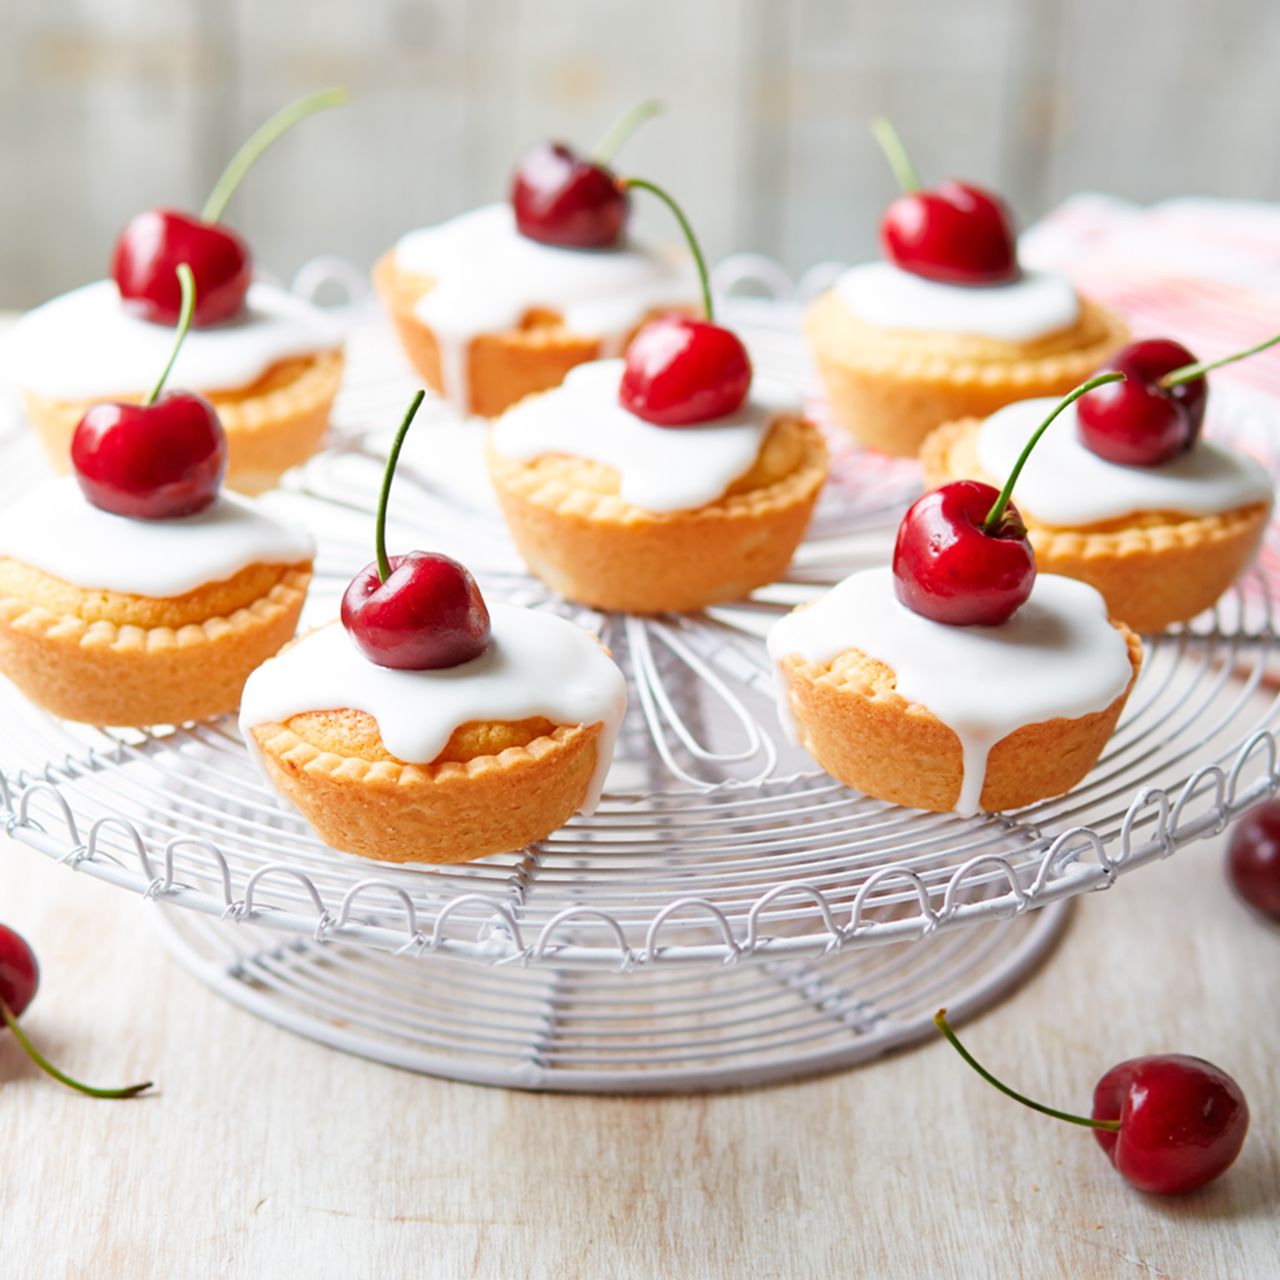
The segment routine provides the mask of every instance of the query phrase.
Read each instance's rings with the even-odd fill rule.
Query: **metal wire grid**
[[[884,557],[885,539],[916,483],[913,469],[838,450],[833,483],[790,579],[741,604],[698,615],[635,619],[565,607],[519,571],[493,515],[442,487],[429,444],[404,479],[403,532],[466,544],[488,591],[535,607],[563,609],[600,632],[630,676],[633,702],[602,808],[520,854],[442,869],[391,867],[346,857],[323,846],[252,772],[233,726],[224,721],[153,733],[88,730],[51,721],[7,689],[0,691],[0,801],[8,830],[32,846],[119,885],[201,912],[322,940],[510,965],[634,970],[673,964],[787,959],[904,942],[1017,914],[1111,882],[1117,875],[1212,831],[1277,786],[1275,695],[1259,713],[1258,691],[1270,688],[1275,643],[1266,573],[1277,551],[1275,527],[1261,568],[1192,628],[1155,638],[1121,726],[1098,766],[1073,793],[1014,814],[970,819],[906,812],[840,788],[779,737],[760,633],[777,613],[860,564]],[[407,398],[409,379],[379,327],[354,330],[335,443],[278,502],[306,509],[322,535],[315,605],[322,612],[362,561],[384,430]],[[791,311],[755,303],[741,308],[758,368],[802,379],[809,376]],[[1276,463],[1265,431],[1270,407],[1221,396],[1219,423]],[[22,446],[6,444],[9,483],[22,483]]]

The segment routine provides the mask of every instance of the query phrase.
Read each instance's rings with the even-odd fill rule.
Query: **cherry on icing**
[[[923,189],[898,135],[887,119],[877,119],[871,126],[903,191],[888,207],[881,222],[881,244],[888,259],[899,268],[925,278],[949,284],[973,286],[1005,284],[1019,277],[1016,241],[1009,212],[998,196],[972,184],[948,179],[931,190]]]
[[[934,621],[954,625],[1000,626],[1029,598],[1036,574],[1035,556],[1021,518],[1012,504],[1007,502],[999,519],[988,528],[986,521],[1001,494],[992,486],[979,481],[963,480],[948,483],[921,496],[906,513],[898,529],[892,563],[895,594],[911,610]]]
[[[405,415],[389,455],[378,507],[376,526],[376,559],[352,579],[341,601],[341,622],[356,645],[372,663],[394,669],[423,670],[455,667],[481,656],[490,642],[490,618],[478,586],[466,567],[447,556],[419,551],[389,558],[385,544],[386,515],[390,490],[403,442],[426,392],[418,390]]]
[[[582,157],[565,144],[549,142],[535,146],[521,160],[512,179],[510,198],[518,231],[528,238],[545,244],[580,249],[605,249],[615,247],[623,240],[630,201],[625,191],[619,187],[608,165],[617,149],[638,125],[661,110],[661,104],[651,100],[639,104],[617,121],[590,159]]]
[[[971,1067],[998,1090],[1035,1111],[1094,1131],[1094,1136],[1120,1174],[1135,1187],[1152,1194],[1173,1195],[1192,1191],[1221,1175],[1236,1160],[1245,1139],[1249,1117],[1247,1102],[1238,1084],[1225,1072],[1203,1059],[1182,1055],[1157,1055],[1127,1060],[1109,1069],[1096,1084],[1090,1118],[1045,1106],[1010,1088],[982,1066],[960,1042],[946,1020],[944,1008],[933,1019],[941,1033]]]
[[[619,187],[646,189],[668,205],[684,232],[699,272],[706,320],[675,314],[658,317],[642,326],[627,349],[618,398],[624,408],[644,420],[662,427],[682,427],[702,424],[734,412],[747,400],[753,370],[744,343],[730,330],[715,324],[708,270],[697,239],[682,209],[666,191],[645,179],[620,178]]]
[[[167,209],[151,209],[133,216],[118,238],[112,255],[111,271],[126,311],[152,322],[175,325],[182,307],[175,272],[185,262],[193,272],[198,300],[193,322],[198,328],[233,319],[242,312],[252,273],[250,248],[239,235],[218,221],[240,180],[256,160],[280,135],[311,113],[346,102],[345,91],[335,89],[298,99],[271,118],[251,136],[225,169],[199,216]]]
[[[95,404],[81,417],[71,440],[71,466],[82,491],[93,505],[115,514],[139,519],[160,520],[193,515],[214,502],[226,469],[228,452],[225,433],[212,405],[200,395],[185,391],[161,392],[189,328],[196,301],[192,270],[184,263],[177,269],[184,303],[171,356],[153,391],[141,405],[112,402]]]
[[[1031,435],[1001,491],[980,481],[957,480],[926,493],[909,508],[898,529],[892,563],[895,593],[904,605],[922,616],[944,624],[997,626],[1005,622],[1029,597],[1036,577],[1035,557],[1022,520],[1010,500],[1017,479],[1037,442],[1063,409],[1095,387],[1122,379],[1124,374],[1114,370],[1091,379],[1065,396]]]
[[[1088,450],[1108,461],[1128,466],[1159,466],[1193,447],[1199,436],[1204,419],[1208,393],[1206,372],[1258,353],[1280,341],[1278,334],[1259,344],[1215,361],[1200,362],[1181,344],[1169,338],[1147,339],[1128,344],[1104,367],[1125,373],[1125,382],[1101,387],[1083,397],[1076,409],[1079,438]]]
[[[66,1075],[51,1064],[38,1050],[21,1027],[18,1020],[33,1000],[39,987],[39,969],[34,952],[22,936],[7,926],[0,926],[0,1027],[7,1027],[29,1058],[43,1071],[61,1083],[85,1095],[107,1099],[120,1099],[133,1097],[151,1087],[151,1082],[120,1088],[103,1089],[86,1085]]]

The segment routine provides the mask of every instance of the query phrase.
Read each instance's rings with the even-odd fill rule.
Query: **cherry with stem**
[[[139,519],[172,519],[196,514],[215,502],[226,467],[228,450],[225,432],[212,405],[203,397],[188,391],[163,391],[190,327],[197,303],[195,279],[189,265],[183,262],[176,271],[181,293],[181,307],[174,344],[160,377],[142,404],[98,403],[88,408],[73,434],[70,453],[73,472],[85,496],[94,506],[114,514]]]
[[[386,550],[386,523],[391,488],[404,441],[426,393],[420,389],[414,394],[389,452],[377,508],[375,531],[375,559],[350,582],[341,601],[341,622],[355,645],[371,662],[386,668],[415,671],[455,667],[480,657],[490,644],[490,616],[478,586],[467,568],[448,556],[421,551],[391,557]]]
[[[562,143],[543,143],[523,155],[512,180],[510,200],[517,230],[527,238],[543,244],[579,250],[603,250],[617,247],[624,235],[629,206],[627,194],[617,186],[609,164],[619,148],[640,125],[664,109],[658,100],[647,100],[628,110],[610,127],[589,160]]]
[[[1036,577],[1035,557],[1024,522],[1010,499],[1015,485],[1035,445],[1064,408],[1092,388],[1125,376],[1112,371],[1090,380],[1064,397],[1028,439],[1002,490],[979,480],[957,480],[925,493],[906,511],[897,533],[892,560],[893,587],[898,600],[913,612],[934,622],[958,626],[1000,626],[1029,599]]]
[[[881,241],[886,257],[900,269],[929,280],[960,286],[987,286],[1011,283],[1019,277],[1015,237],[1008,211],[998,196],[972,184],[947,179],[932,189],[925,189],[900,137],[888,118],[876,117],[870,127],[902,192],[888,207],[881,221]]]
[[[0,925],[0,1019],[32,1062],[49,1076],[66,1086],[89,1097],[105,1099],[121,1099],[132,1098],[152,1087],[151,1081],[119,1088],[104,1088],[87,1085],[59,1070],[36,1047],[20,1025],[18,1019],[34,998],[39,986],[39,969],[34,954],[26,940],[7,926]]]
[[[680,314],[665,315],[645,323],[627,348],[618,401],[632,414],[660,427],[684,427],[704,424],[736,411],[745,401],[750,391],[752,368],[745,347],[736,334],[714,322],[714,303],[706,261],[695,233],[682,208],[665,189],[647,179],[619,177],[616,184],[621,191],[644,190],[662,201],[675,217],[685,237],[697,269],[704,311],[703,320]]]
[[[134,216],[117,239],[110,269],[126,311],[150,322],[169,325],[176,321],[182,304],[173,273],[179,263],[188,263],[196,279],[199,300],[192,322],[199,327],[233,320],[242,313],[252,276],[251,253],[244,239],[218,220],[245,174],[272,143],[301,120],[318,111],[345,103],[345,90],[337,89],[309,95],[283,108],[259,128],[239,150],[216,183],[199,217],[171,209],[150,209]]]
[[[1122,1062],[1107,1070],[1094,1087],[1092,1112],[1088,1117],[1044,1105],[1011,1088],[980,1064],[955,1035],[942,1008],[933,1019],[940,1033],[976,1073],[1006,1096],[1039,1113],[1090,1130],[1120,1175],[1140,1190],[1161,1195],[1183,1194],[1207,1184],[1231,1166],[1242,1148],[1248,1127],[1249,1111],[1243,1092],[1232,1077],[1204,1059],[1175,1054],[1151,1055]]]

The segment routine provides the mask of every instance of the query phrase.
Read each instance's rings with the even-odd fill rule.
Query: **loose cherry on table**
[[[744,345],[734,332],[714,323],[714,308],[706,262],[693,230],[681,208],[665,190],[644,179],[618,178],[618,187],[647,190],[666,203],[682,228],[695,261],[701,285],[705,320],[672,313],[645,323],[628,346],[618,399],[625,409],[646,421],[662,427],[697,426],[736,411],[746,399],[751,386],[752,366]]]
[[[546,143],[532,148],[521,160],[512,179],[510,198],[518,231],[529,239],[556,246],[583,249],[605,249],[615,247],[623,237],[630,203],[625,191],[619,188],[608,165],[619,147],[641,123],[661,111],[662,104],[651,99],[636,106],[617,121],[589,159],[581,157],[563,143]]]
[[[1229,880],[1242,899],[1255,909],[1275,922],[1280,923],[1280,801],[1272,800],[1252,808],[1235,824],[1228,846],[1227,871]]]
[[[405,415],[389,455],[378,506],[376,526],[376,558],[351,581],[341,602],[341,621],[354,643],[370,661],[384,667],[411,671],[455,667],[481,656],[490,641],[490,617],[477,583],[466,568],[446,555],[417,551],[389,558],[386,550],[385,531],[389,495],[403,442],[426,392],[418,390]]]
[[[948,1023],[943,1009],[933,1019],[941,1033],[974,1070],[997,1089],[1035,1111],[1094,1131],[1094,1136],[1123,1178],[1139,1189],[1153,1194],[1174,1195],[1192,1191],[1221,1175],[1237,1159],[1246,1135],[1250,1113],[1243,1093],[1233,1078],[1203,1059],[1182,1055],[1156,1055],[1127,1060],[1109,1069],[1096,1084],[1089,1118],[1055,1109],[1032,1100],[1003,1083],[979,1063],[961,1043]]]
[[[1008,211],[1000,198],[975,185],[948,179],[931,190],[924,190],[896,130],[887,119],[877,118],[871,126],[903,193],[888,206],[881,223],[882,248],[890,261],[903,270],[942,283],[971,286],[996,285],[1015,281],[1019,275],[1015,237]]]
[[[120,1099],[132,1097],[151,1087],[151,1082],[120,1088],[99,1088],[86,1085],[66,1075],[51,1064],[36,1048],[17,1021],[35,997],[39,984],[39,970],[33,950],[20,935],[6,926],[0,925],[0,1018],[24,1051],[39,1068],[64,1085],[89,1096],[108,1099]]]
[[[1206,372],[1258,353],[1280,341],[1278,334],[1252,347],[1211,362],[1199,362],[1181,343],[1165,338],[1140,340],[1122,348],[1106,367],[1126,374],[1123,384],[1103,386],[1081,399],[1076,412],[1080,441],[1094,454],[1117,464],[1133,466],[1158,466],[1192,448],[1199,436],[1205,415],[1208,392]]]
[[[898,529],[892,563],[895,592],[899,600],[916,614],[944,624],[996,626],[1008,620],[1030,595],[1036,576],[1035,558],[1022,519],[1010,500],[1016,481],[1038,440],[1064,408],[1096,386],[1125,377],[1121,372],[1111,372],[1089,380],[1064,397],[1030,437],[1001,492],[986,483],[969,480],[953,481],[925,494],[908,509]]]
[[[227,438],[212,404],[199,395],[181,390],[161,393],[188,331],[196,302],[193,274],[185,263],[176,272],[183,302],[174,345],[166,367],[147,399],[140,405],[110,402],[92,405],[79,422],[72,438],[71,464],[81,489],[91,504],[114,514],[140,519],[161,520],[193,515],[210,505],[216,498],[227,463]]]
[[[193,271],[199,299],[193,322],[198,328],[235,318],[243,308],[252,273],[250,249],[243,238],[218,221],[233,192],[249,168],[274,141],[297,122],[316,111],[346,102],[345,91],[332,90],[298,99],[271,118],[251,136],[224,171],[199,216],[168,209],[150,209],[133,217],[117,239],[110,269],[127,311],[147,320],[172,326],[181,312],[181,297],[175,274],[178,264],[187,263]]]

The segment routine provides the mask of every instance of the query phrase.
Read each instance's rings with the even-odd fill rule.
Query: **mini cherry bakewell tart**
[[[627,698],[622,674],[595,639],[572,623],[550,614],[485,602],[468,570],[448,557],[419,551],[389,558],[384,547],[387,500],[401,444],[424,393],[417,393],[388,459],[377,523],[377,558],[352,581],[343,599],[341,622],[313,631],[255,672],[246,685],[240,719],[242,735],[271,783],[301,811],[323,840],[336,849],[383,861],[453,863],[518,849],[555,831],[576,811],[594,808],[604,784]]]
[[[513,179],[509,202],[482,207],[442,224],[408,233],[374,267],[374,284],[390,314],[410,362],[425,381],[461,414],[494,417],[528,394],[557,386],[572,366],[620,352],[641,324],[659,311],[696,306],[697,285],[686,265],[667,257],[628,231],[628,198],[607,167],[609,158],[634,127],[658,108],[646,102],[622,118],[588,161],[559,144],[536,147],[523,158]]]
[[[1125,382],[1099,387],[1060,415],[1020,477],[1016,496],[1041,568],[1092,584],[1103,595],[1112,614],[1140,632],[1153,632],[1210,608],[1250,562],[1265,532],[1274,497],[1272,479],[1249,457],[1199,436],[1207,397],[1206,369],[1179,343],[1159,338],[1131,344],[1113,362],[1128,375]],[[1030,400],[1009,405],[985,420],[966,418],[942,426],[927,439],[921,453],[927,484],[963,478],[983,480],[1005,473],[1048,406],[1047,400]]]
[[[20,389],[28,420],[41,438],[55,469],[66,470],[73,431],[91,403],[105,399],[140,401],[170,345],[180,305],[175,268],[188,263],[196,280],[197,310],[175,377],[203,395],[221,417],[229,451],[226,483],[241,492],[257,493],[272,486],[284,471],[312,456],[323,438],[343,370],[342,333],[320,310],[265,282],[253,282],[248,245],[217,219],[241,177],[272,141],[303,116],[345,100],[337,91],[300,99],[264,124],[233,159],[198,218],[172,210],[151,209],[133,217],[120,236],[112,259],[112,279],[92,283],[51,300],[19,320],[0,355],[7,377]]]
[[[310,579],[314,543],[305,531],[275,521],[249,500],[218,492],[228,447],[210,403],[189,392],[160,392],[164,377],[144,405],[99,403],[86,412],[71,446],[75,474],[39,485],[7,508],[0,519],[0,670],[34,701],[63,718],[109,725],[177,724],[234,710],[248,674],[293,635]],[[179,346],[187,324],[179,323]]]
[[[914,455],[928,432],[945,421],[968,415],[986,415],[1015,399],[1063,395],[1100,365],[1126,341],[1127,329],[1119,318],[1079,295],[1064,276],[1019,269],[1014,234],[1001,200],[970,184],[951,181],[923,192],[892,128],[880,120],[876,130],[905,191],[887,210],[880,233],[887,260],[851,268],[811,306],[804,326],[837,422],[863,444],[890,454]]]
[[[561,387],[528,398],[506,412],[495,425],[488,444],[489,472],[514,541],[530,570],[562,595],[597,607],[641,613],[692,609],[742,596],[782,575],[804,533],[827,472],[827,450],[816,427],[804,420],[797,397],[787,387],[753,376],[747,353],[735,334],[712,323],[677,314],[652,320],[639,332],[623,360],[599,360],[572,370]],[[703,259],[679,209],[702,278],[707,315],[712,307]],[[621,180],[667,199],[664,192],[641,180]]]
[[[892,567],[857,572],[815,602],[780,619],[767,637],[777,674],[782,722],[830,775],[868,795],[912,808],[967,814],[1018,808],[1071,789],[1095,764],[1116,724],[1141,664],[1140,641],[1123,625],[1109,620],[1102,596],[1085,584],[1055,575],[1037,575],[1034,555],[1016,510],[1007,503],[1013,477],[1003,490],[968,480],[928,492],[907,512],[898,533]]]

